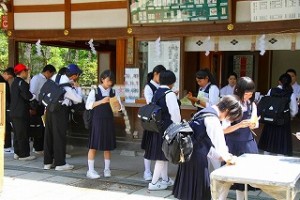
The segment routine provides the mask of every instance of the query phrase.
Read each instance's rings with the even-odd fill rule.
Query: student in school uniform
[[[216,82],[213,76],[208,69],[200,69],[196,74],[196,79],[198,86],[199,84],[199,89],[197,97],[194,97],[190,91],[187,96],[187,97],[191,102],[193,105],[198,107],[198,111],[202,110],[204,108],[217,104],[219,101],[219,89],[216,84]]]
[[[267,95],[272,96],[278,96],[287,97],[291,100],[288,106],[289,110],[287,113],[291,117],[283,125],[265,124],[264,125],[258,146],[261,150],[265,151],[264,154],[277,154],[281,155],[292,156],[293,150],[292,140],[291,127],[291,118],[296,116],[298,112],[298,107],[295,94],[291,85],[291,76],[286,73],[279,76],[279,84],[277,87],[273,88],[268,91]]]
[[[167,69],[165,67],[161,65],[156,65],[158,66],[154,67],[153,71],[148,74],[148,79],[147,84],[144,89],[144,96],[147,104],[149,104],[152,100],[154,94],[158,88],[159,86],[159,78],[160,72],[164,71]],[[151,142],[151,138],[154,133],[144,130],[141,144],[141,148],[145,151],[144,156],[144,168],[145,168],[143,176],[144,180],[149,181],[153,180],[152,179],[151,164],[151,160],[146,159],[145,157],[148,157],[148,154],[152,151],[149,148],[150,145],[147,145]]]
[[[257,144],[254,138],[253,129],[258,128],[259,125],[257,117],[257,108],[254,102],[254,98],[253,94],[255,91],[255,85],[252,79],[248,77],[242,77],[238,79],[235,89],[234,94],[239,97],[242,105],[243,111],[243,116],[241,120],[235,121],[231,123],[224,121],[222,124],[224,131],[226,142],[230,152],[234,155],[239,156],[245,153],[251,153],[258,154],[258,149]],[[244,199],[244,184],[234,184],[231,188],[236,191],[236,196],[237,200]],[[253,190],[255,189],[249,186],[248,189]]]
[[[71,105],[80,103],[83,101],[81,88],[78,82],[79,77],[82,73],[82,71],[77,65],[72,63],[68,65],[66,70],[66,74],[61,76],[58,74],[52,76],[51,80],[57,80],[59,84],[69,84],[69,86],[64,86],[65,92],[62,102],[60,102],[58,109],[54,111],[50,111],[49,108],[46,108],[46,113],[44,143],[44,170],[49,170],[55,167],[55,170],[60,171],[71,170],[75,167],[73,165],[66,163],[66,137],[68,126],[69,110]]]
[[[152,151],[144,158],[151,160],[156,160],[155,164],[154,171],[151,183],[148,184],[148,190],[162,190],[167,189],[168,186],[173,186],[174,182],[168,175],[168,161],[164,155],[162,148],[163,139],[162,137],[164,132],[170,124],[175,123],[179,123],[181,120],[180,110],[176,95],[175,93],[171,91],[176,81],[176,76],[171,70],[161,71],[159,78],[160,86],[155,93],[153,97],[153,101],[157,103],[162,109],[162,121],[164,122],[162,130],[160,133],[154,133],[149,144],[149,148]],[[161,178],[161,181],[158,179]]]
[[[234,72],[230,72],[232,73],[229,73],[227,78],[228,84],[229,85],[227,85],[222,88],[221,88],[220,92],[220,96],[222,97],[226,95],[232,95],[234,93],[234,89],[237,81],[237,74]]]
[[[33,151],[37,154],[43,154],[44,138],[44,130],[45,128],[42,120],[42,116],[44,115],[45,108],[43,105],[39,105],[39,94],[41,89],[45,82],[53,76],[56,71],[55,67],[51,64],[47,64],[43,69],[42,72],[32,77],[31,81],[30,82],[30,92],[36,96],[36,99],[32,101],[30,111],[30,136],[32,140],[33,138]]]
[[[94,166],[95,162],[96,150],[104,151],[104,177],[111,177],[110,163],[111,157],[111,151],[116,148],[116,141],[114,121],[113,112],[110,103],[110,99],[116,95],[114,90],[112,88],[115,82],[115,77],[114,73],[110,70],[106,70],[101,73],[99,78],[100,84],[96,89],[92,89],[89,94],[86,103],[86,109],[93,110],[91,127],[88,148],[89,146],[88,157],[88,170],[86,176],[91,179],[96,179],[100,177]],[[118,111],[121,108],[120,99],[118,99],[118,103],[114,105]]]
[[[225,96],[218,104],[204,109],[195,114],[210,113],[213,115],[202,118],[199,118],[191,122],[190,125],[194,132],[192,136],[193,146],[193,152],[189,161],[184,163],[179,164],[174,186],[173,189],[173,194],[175,198],[186,200],[211,200],[210,182],[207,157],[218,160],[219,162],[222,160],[233,164],[234,157],[229,153],[226,144],[222,127],[220,121],[225,120],[234,121],[238,119],[242,116],[242,107],[237,96]]]

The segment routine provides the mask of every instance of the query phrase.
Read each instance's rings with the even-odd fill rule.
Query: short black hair
[[[63,67],[59,69],[58,74],[63,75],[65,75],[67,70],[67,68],[65,67]]]
[[[104,71],[100,74],[99,79],[100,83],[102,83],[102,79],[104,79],[109,78],[112,82],[112,87],[115,83],[115,77],[114,73],[110,70],[106,70]]]
[[[14,74],[14,69],[15,68],[9,67],[7,68],[2,72],[5,73],[14,77],[16,77],[15,72]]]
[[[55,73],[56,71],[55,67],[53,65],[49,64],[48,64],[43,68],[42,72],[43,72],[49,71],[51,73]]]
[[[228,78],[230,78],[230,76],[234,76],[237,80],[237,74],[235,72],[232,72],[228,73],[227,79]]]
[[[171,85],[175,83],[176,82],[176,78],[175,74],[172,71],[168,70],[164,70],[166,71],[161,71],[160,74],[159,78],[160,80],[160,85]]]
[[[244,77],[240,77],[237,81],[237,83],[234,90],[234,94],[238,96],[243,102],[244,100],[244,94],[247,92],[255,92],[255,84],[251,78],[246,76]],[[252,97],[250,99],[251,103],[254,99],[254,96],[256,95],[252,95]]]
[[[214,85],[216,85],[216,81],[212,74],[211,73],[208,69],[203,69],[199,70],[196,74],[196,78],[199,79],[205,79],[206,77],[210,80],[208,81],[210,82]]]
[[[291,68],[287,70],[286,73],[292,72],[293,73],[296,75],[297,75],[295,70]]]

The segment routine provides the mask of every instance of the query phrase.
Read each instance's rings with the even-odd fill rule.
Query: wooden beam
[[[71,10],[74,11],[91,10],[95,10],[112,9],[118,9],[127,8],[127,1],[112,1],[110,2],[89,3],[80,3],[72,4],[71,6]]]
[[[14,12],[17,13],[22,13],[39,12],[63,12],[65,8],[65,5],[63,4],[54,4],[50,5],[36,5],[32,6],[28,5],[24,6],[14,6]]]
[[[123,86],[124,82],[125,66],[125,49],[126,41],[123,39],[117,39],[116,42],[116,84],[122,84]]]
[[[8,17],[8,30],[13,30],[14,28],[14,9],[12,5],[13,5],[14,1],[15,0],[12,0],[8,2],[7,4],[9,3],[11,6],[11,10],[7,13]]]
[[[76,40],[82,41],[84,40],[88,41],[91,37],[95,40],[111,40],[121,38],[127,38],[128,36],[127,32],[127,28],[109,28],[105,29],[79,29],[73,30],[75,29],[69,30],[69,35],[64,35],[64,30],[19,30],[13,31],[13,33],[11,37],[9,37],[18,41],[36,41],[37,39],[41,39],[41,41],[46,40],[44,41],[51,40],[55,41]]]
[[[65,19],[65,30],[67,30],[71,29],[71,0],[65,0],[65,4],[64,6],[65,6],[64,10],[65,12],[64,11]]]
[[[40,5],[35,5],[17,6],[13,6],[14,12],[17,13],[21,13],[42,12],[61,12],[65,11],[66,8],[71,11],[76,11],[95,10],[114,9],[118,9],[127,8],[127,1],[121,1],[105,2],[101,2],[95,3],[97,2],[85,3],[79,3],[73,4],[72,5],[71,0],[65,0],[65,4],[60,4]]]

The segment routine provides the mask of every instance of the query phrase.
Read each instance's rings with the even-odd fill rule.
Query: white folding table
[[[234,183],[248,184],[252,186],[260,189],[275,199],[290,200],[300,200],[300,158],[294,157],[277,156],[254,154],[244,154],[238,157],[235,165],[227,165],[213,171],[210,176],[211,178],[211,185],[212,199],[217,200],[219,199],[220,192],[225,188],[229,188]],[[245,191],[245,199],[248,199],[247,191]]]

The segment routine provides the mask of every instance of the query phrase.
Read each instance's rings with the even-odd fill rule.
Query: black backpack
[[[271,88],[270,96],[266,96],[262,97],[257,106],[257,110],[258,116],[261,116],[260,121],[262,123],[268,124],[279,125],[280,126],[286,124],[289,120],[290,122],[290,111],[289,107],[290,99],[291,94],[277,92],[277,88],[273,88],[272,90]]]
[[[152,102],[146,105],[141,107],[138,112],[138,117],[141,121],[141,126],[142,124],[143,129],[149,131],[159,133],[162,131],[163,123],[164,123],[162,120],[162,108],[158,105],[157,104],[161,98],[162,98],[167,94],[173,91],[169,90],[162,95],[162,96],[158,98],[156,102]]]
[[[53,112],[58,110],[64,98],[64,95],[66,92],[64,88],[66,86],[72,87],[70,83],[59,84],[60,79],[61,75],[59,73],[54,81],[48,78],[47,80],[42,87],[39,94],[39,103],[44,105],[47,109],[48,111]]]
[[[194,116],[190,122],[172,123],[165,131],[163,137],[162,151],[163,151],[165,156],[168,160],[170,162],[174,164],[178,164],[182,163],[187,162],[189,161],[193,152],[193,144],[192,137],[193,131],[190,125],[191,122],[199,119],[203,119],[208,116],[216,116],[215,114],[211,113],[199,113]]]

